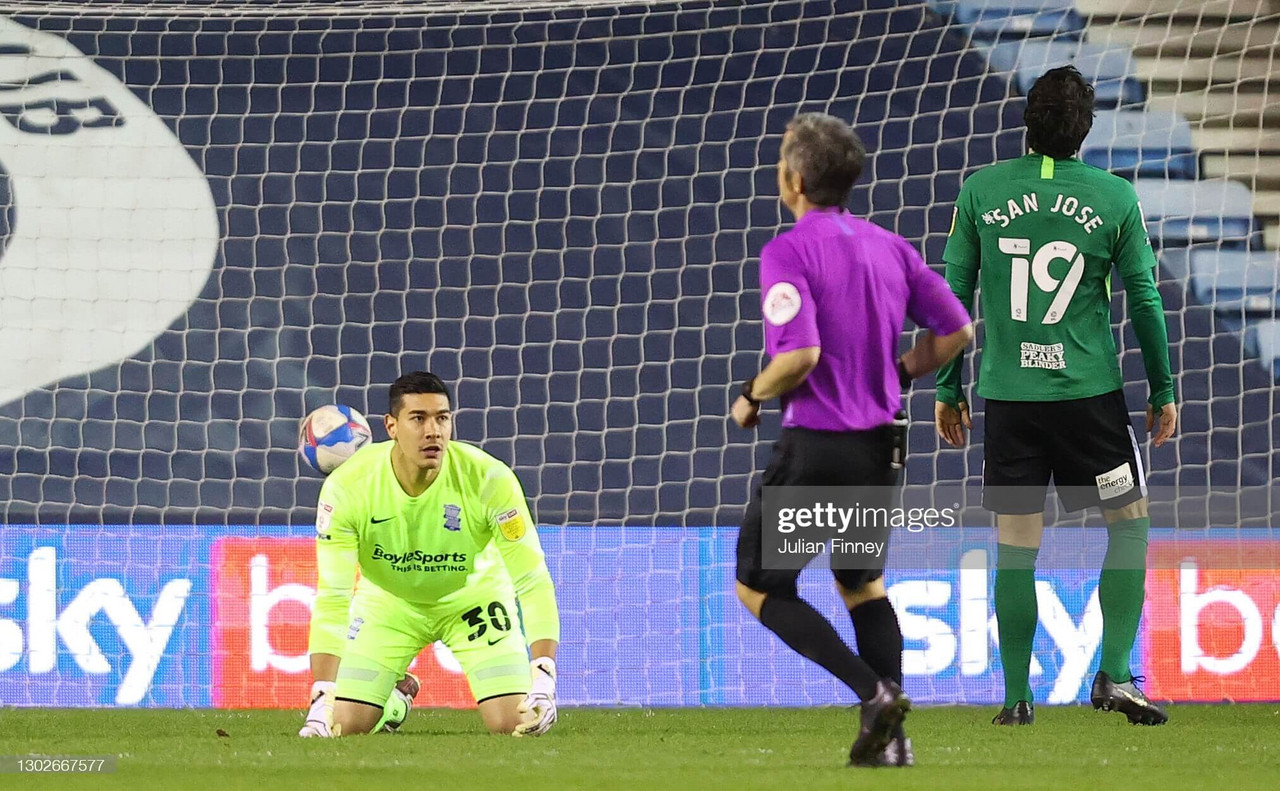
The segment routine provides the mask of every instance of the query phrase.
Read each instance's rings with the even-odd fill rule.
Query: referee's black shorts
[[[836,432],[797,428],[785,428],[774,446],[772,456],[748,505],[738,539],[737,552],[737,580],[753,590],[779,596],[796,596],[799,570],[762,568],[763,520],[762,486],[876,487],[861,492],[864,506],[890,508],[895,505],[892,493],[899,480],[899,471],[891,467],[894,433],[892,424],[864,431]],[[836,579],[847,588],[854,589],[883,576],[883,553],[874,568],[832,569]],[[858,534],[859,540],[887,542],[890,528],[885,524]],[[883,502],[870,501],[876,497],[882,498]]]
[[[986,401],[983,480],[983,506],[993,513],[1007,515],[1043,513],[1047,486],[1052,478],[1063,508],[1070,513],[1095,505],[1114,510],[1146,496],[1145,476],[1138,452],[1137,440],[1121,389],[1089,398],[1049,402]]]

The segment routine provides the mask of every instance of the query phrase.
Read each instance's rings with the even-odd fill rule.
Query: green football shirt
[[[981,291],[985,338],[977,391],[985,398],[1020,401],[1051,401],[1085,398],[1120,389],[1123,383],[1110,319],[1111,269],[1114,264],[1133,296],[1131,284],[1150,282],[1156,262],[1135,191],[1128,181],[1076,160],[1032,154],[983,168],[965,181],[956,203],[953,224],[944,252],[949,283],[970,307],[975,276]],[[1165,402],[1173,399],[1162,313],[1158,335],[1165,337],[1163,348],[1149,350],[1161,360],[1147,360],[1152,392]],[[951,363],[939,372],[939,399],[954,403],[959,393],[959,363]]]
[[[476,447],[456,440],[448,444],[437,479],[416,498],[404,492],[391,466],[392,440],[365,446],[330,474],[322,488],[317,508],[317,598],[311,625],[311,652],[341,653],[357,566],[364,581],[413,605],[427,606],[486,596],[497,588],[514,589],[521,602],[527,640],[558,639],[558,615],[545,558],[519,480],[508,466]]]

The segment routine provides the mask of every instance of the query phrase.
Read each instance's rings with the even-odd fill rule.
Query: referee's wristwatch
[[[897,359],[896,367],[899,378],[901,389],[905,390],[909,389],[913,380],[907,370],[903,360],[901,357]]]
[[[745,381],[741,388],[741,396],[753,406],[757,407],[760,406],[761,402],[753,397],[751,393],[755,378],[754,376]]]

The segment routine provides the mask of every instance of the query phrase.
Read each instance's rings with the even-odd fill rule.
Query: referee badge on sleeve
[[[505,538],[512,541],[519,541],[524,535],[526,531],[526,527],[523,519],[518,509],[511,509],[498,515],[497,520],[500,531]]]
[[[802,304],[801,297],[796,286],[788,282],[779,282],[770,287],[764,298],[763,311],[765,317],[769,323],[775,326],[781,326],[787,324],[798,315]]]

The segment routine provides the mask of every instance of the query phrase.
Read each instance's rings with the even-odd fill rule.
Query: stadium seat
[[[1084,162],[1130,178],[1137,176],[1158,176],[1171,179],[1195,179],[1197,175],[1197,152],[1192,143],[1190,127],[1186,119],[1177,113],[1133,110],[1106,110],[1097,112],[1092,129],[1081,150],[1080,157]]]
[[[1258,358],[1263,368],[1271,371],[1273,376],[1280,380],[1280,321],[1268,320],[1251,325],[1246,333],[1246,342],[1247,350]]]
[[[940,15],[952,18],[956,22],[969,25],[975,20],[975,13],[989,10],[995,12],[1004,11],[1004,15],[1024,15],[1050,11],[1060,11],[1075,8],[1075,0],[926,0],[926,6]]]
[[[1189,254],[1195,248],[1187,247],[1179,247],[1161,250],[1158,256],[1159,265],[1162,273],[1157,279],[1165,278],[1178,281],[1187,281],[1189,274]]]
[[[1264,313],[1270,315],[1275,311],[1277,294],[1280,289],[1280,253],[1272,251],[1256,251],[1185,248],[1168,251],[1160,257],[1162,262],[1170,272],[1180,271],[1187,278],[1189,287],[1199,302],[1212,306],[1219,312],[1233,315]]]
[[[954,6],[952,17],[954,23],[966,27],[972,40],[978,42],[988,42],[1050,36],[1061,39],[1080,39],[1083,35],[1085,26],[1083,18],[1076,10],[1071,0],[959,0]]]
[[[1120,47],[1107,47],[1076,41],[1053,41],[1030,40],[996,44],[989,52],[989,62],[994,69],[1013,73],[1013,83],[1024,96],[1039,76],[1049,69],[1069,64],[1074,65],[1095,88],[1097,105],[1104,108],[1143,103],[1145,92],[1141,82],[1132,74],[1130,67],[1131,51]]]
[[[926,7],[930,10],[943,17],[950,18],[958,4],[957,0],[926,0]]]
[[[1254,220],[1252,214],[1252,192],[1241,183],[1227,180],[1204,180],[1188,182],[1171,182],[1162,178],[1139,178],[1134,183],[1153,243],[1163,247],[1177,247],[1199,242],[1216,241],[1228,248],[1247,249],[1254,234]]]

